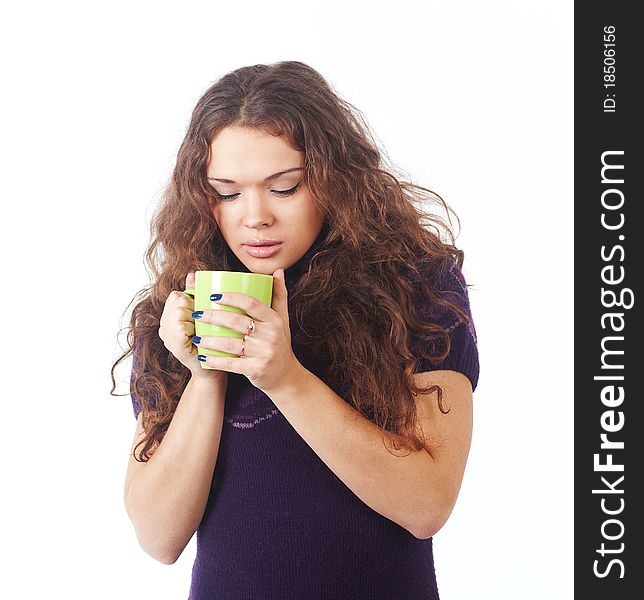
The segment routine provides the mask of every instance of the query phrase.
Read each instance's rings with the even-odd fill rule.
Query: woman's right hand
[[[210,379],[227,378],[227,372],[214,369],[203,369],[198,359],[198,348],[192,343],[192,338],[195,334],[195,327],[192,315],[194,308],[194,299],[184,292],[172,290],[166,300],[162,315],[160,320],[159,335],[167,349],[185,366],[190,370],[193,378],[203,378]],[[186,289],[190,288],[195,286],[195,272],[190,272],[186,278]]]

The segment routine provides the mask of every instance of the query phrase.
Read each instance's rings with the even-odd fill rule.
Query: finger
[[[192,314],[194,310],[194,301],[192,297],[182,292],[175,291],[176,296],[174,298],[174,309],[179,311],[180,320],[189,321],[194,321]]]
[[[245,375],[245,370],[247,369],[248,361],[246,358],[232,357],[223,357],[208,355],[198,355],[198,360],[206,364],[204,365],[220,370]]]
[[[195,287],[195,273],[196,272],[192,271],[187,274],[185,282],[185,289],[191,288]]]
[[[243,339],[229,336],[194,336],[190,339],[194,344],[200,346],[198,347],[226,352],[232,354],[239,355],[243,347],[245,347],[246,343]]]
[[[288,322],[288,293],[285,282],[284,269],[278,269],[273,274],[273,292],[271,308],[279,314]]]
[[[185,324],[189,324],[194,332],[195,326],[195,321],[192,316],[194,307],[192,306],[178,306],[179,314],[179,320]],[[186,302],[190,302],[189,298]]]
[[[250,316],[225,310],[210,309],[206,309],[201,311],[195,311],[191,313],[191,318],[206,323],[226,327],[240,333],[247,333],[250,325]]]
[[[168,305],[182,304],[188,300],[192,300],[191,296],[186,295],[184,292],[177,290],[172,290],[168,295],[166,301]]]
[[[183,323],[184,335],[188,338],[191,343],[193,341],[192,340],[195,335],[195,330],[194,325],[192,321],[188,322],[184,321]]]
[[[266,321],[270,320],[272,312],[271,308],[259,300],[249,295],[237,292],[223,292],[221,298],[216,300],[217,304],[235,307],[242,310],[258,321]]]

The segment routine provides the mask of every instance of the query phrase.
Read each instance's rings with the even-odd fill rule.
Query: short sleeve
[[[450,338],[450,350],[448,355],[441,363],[433,365],[425,358],[421,356],[420,348],[426,348],[434,354],[438,351],[429,347],[427,338],[419,332],[412,332],[410,338],[411,348],[415,355],[421,357],[414,373],[436,370],[452,370],[463,373],[469,378],[474,392],[478,383],[479,373],[479,361],[477,337],[471,310],[466,282],[464,277],[457,263],[453,261],[446,273],[440,280],[436,287],[436,292],[443,298],[458,306],[468,317],[470,322],[466,323],[452,311],[436,303],[432,303],[424,296],[420,297],[417,308],[425,321],[438,324],[446,330]]]

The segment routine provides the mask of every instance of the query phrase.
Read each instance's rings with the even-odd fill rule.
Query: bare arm
[[[209,494],[221,437],[227,378],[198,378],[193,376],[188,382],[163,440],[147,462],[137,462],[132,455],[135,446],[144,436],[140,414],[138,420],[125,480],[124,499],[126,510],[133,524],[141,547],[150,555],[166,565],[176,561],[196,530],[203,516]]]
[[[297,375],[269,395],[292,426],[327,465],[358,497],[375,511],[397,523],[419,539],[426,539],[434,535],[445,523],[455,504],[461,484],[469,451],[472,431],[472,388],[466,376],[458,372],[443,370],[415,374],[415,379],[422,384],[437,383],[443,387],[445,407],[450,409],[448,414],[439,413],[435,394],[418,395],[419,416],[424,434],[429,441],[427,446],[406,456],[393,456],[382,444],[383,430],[360,414],[310,371],[301,366]]]

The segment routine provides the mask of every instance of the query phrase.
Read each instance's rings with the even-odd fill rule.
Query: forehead
[[[263,180],[266,176],[279,171],[294,167],[303,166],[304,158],[304,153],[291,147],[286,136],[274,136],[261,130],[235,127],[222,128],[213,138],[210,145],[210,154],[208,166],[208,176],[213,177],[230,179],[238,182],[258,180]]]

